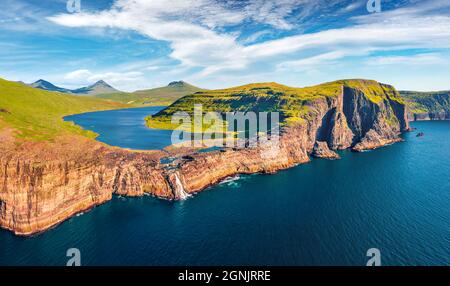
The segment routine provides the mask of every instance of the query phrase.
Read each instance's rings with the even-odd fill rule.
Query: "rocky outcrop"
[[[409,108],[408,118],[411,121],[444,120],[450,120],[450,91],[428,92],[400,91],[400,93],[405,99]]]
[[[11,230],[18,234],[26,235],[45,230],[75,214],[91,208],[110,200],[113,194],[132,196],[140,196],[146,193],[151,193],[162,198],[172,198],[172,192],[164,178],[158,170],[155,155],[135,153],[113,149],[80,137],[63,138],[59,143],[50,144],[46,143],[26,144],[15,149],[2,150],[0,158],[0,225],[4,228]]]
[[[380,147],[400,140],[400,133],[409,129],[404,106],[386,93],[377,103],[370,99],[363,91],[343,85],[340,95],[333,97],[319,97],[307,103],[308,109],[307,119],[283,128],[280,136],[261,144],[255,148],[228,148],[224,150],[205,153],[195,152],[178,154],[174,150],[170,155],[177,158],[165,164],[160,164],[160,159],[168,154],[160,151],[144,152],[134,152],[111,147],[79,136],[63,137],[51,143],[47,142],[14,144],[15,137],[7,134],[0,134],[1,141],[0,158],[0,226],[20,235],[28,235],[45,230],[78,213],[110,200],[114,194],[129,196],[153,195],[165,199],[184,199],[191,194],[202,191],[226,178],[238,174],[271,173],[310,161],[309,155],[334,159],[339,157],[333,150],[352,148],[356,152]]]
[[[327,142],[316,142],[316,143],[313,150],[312,155],[317,158],[336,159],[340,159],[340,156],[335,152],[329,149]]]
[[[442,120],[450,120],[450,111],[441,111],[443,112],[439,112],[435,113],[434,112],[416,113],[410,113],[409,116],[409,120],[412,121],[423,121]]]

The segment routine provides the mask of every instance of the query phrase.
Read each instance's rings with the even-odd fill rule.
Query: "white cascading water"
[[[186,193],[177,173],[175,173],[176,183],[176,193],[177,197],[181,200],[186,200],[186,199],[191,196],[187,193]]]

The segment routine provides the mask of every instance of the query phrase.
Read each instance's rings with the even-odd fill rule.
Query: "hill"
[[[83,130],[82,128],[63,120],[63,117],[67,115],[91,111],[113,109],[126,107],[126,105],[90,97],[83,97],[56,92],[52,92],[30,87],[25,85],[0,79],[0,129],[7,127],[12,128],[20,132],[16,135],[20,138],[30,140],[53,140],[57,135],[70,134],[79,134],[90,137],[95,137],[94,133]]]
[[[80,88],[78,89],[72,90],[72,93],[76,94],[87,95],[95,95],[111,93],[120,92],[114,88],[103,80],[101,80],[94,83],[94,84],[87,87]]]
[[[200,91],[204,91],[202,89],[187,83],[183,81],[175,81],[164,87],[157,88],[145,90],[136,91],[131,93],[124,93],[124,92],[96,95],[96,97],[124,103],[131,104],[135,106],[166,106],[171,104],[181,97]]]
[[[410,109],[410,118],[414,120],[431,120],[450,119],[450,91],[427,92],[405,91],[400,91],[400,93],[405,99]]]
[[[71,93],[71,90],[63,88],[56,86],[49,82],[42,79],[39,79],[39,80],[29,85],[32,87],[40,89],[49,91],[53,91],[65,93]]]
[[[19,84],[0,80],[0,121],[3,128],[0,133],[0,226],[21,235],[28,235],[41,232],[76,214],[108,201],[115,195],[130,196],[141,196],[148,194],[167,199],[185,199],[188,194],[194,194],[237,174],[272,173],[310,161],[310,156],[338,159],[339,155],[332,150],[350,149],[357,151],[372,150],[401,140],[401,132],[409,129],[404,105],[396,90],[390,86],[367,80],[354,80],[340,81],[307,88],[293,88],[274,83],[253,84],[229,89],[199,92],[180,99],[150,120],[165,123],[166,118],[178,110],[192,111],[193,103],[203,103],[207,111],[281,111],[286,126],[279,136],[270,136],[270,140],[263,140],[256,146],[233,146],[220,144],[220,138],[208,139],[204,143],[213,143],[222,149],[209,152],[197,151],[207,146],[196,146],[178,149],[173,146],[162,151],[138,152],[113,148],[79,136],[56,136],[67,134],[95,135],[62,120],[63,115],[97,109],[118,107],[119,103],[108,102],[92,97],[80,97],[36,89]],[[5,127],[10,127],[19,131],[22,138],[47,141],[43,142],[18,142]],[[162,158],[170,159],[170,162],[162,162]]]
[[[93,84],[89,86],[76,89],[73,90],[59,87],[47,81],[41,79],[33,83],[29,86],[36,88],[49,91],[54,91],[58,92],[75,94],[80,95],[95,95],[107,93],[115,93],[120,92],[104,81],[100,80]]]
[[[374,80],[343,80],[321,84],[316,86],[301,88],[291,87],[272,82],[268,83],[257,83],[226,89],[206,91],[201,91],[191,95],[185,96],[163,110],[153,116],[147,118],[148,127],[164,129],[173,129],[177,127],[170,123],[173,114],[178,111],[183,111],[193,115],[194,104],[202,104],[203,112],[213,111],[222,113],[234,111],[246,112],[250,111],[259,112],[280,112],[280,120],[285,124],[308,120],[313,102],[319,98],[336,97],[341,94],[344,86],[350,88],[357,90],[364,94],[371,102],[378,104],[384,100],[392,100],[402,103],[402,98],[392,86],[381,84],[375,81]]]

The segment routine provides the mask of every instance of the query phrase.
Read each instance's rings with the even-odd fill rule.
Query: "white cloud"
[[[421,54],[406,56],[383,56],[370,58],[366,63],[371,66],[378,66],[399,65],[409,65],[413,66],[434,65],[449,65],[449,60],[436,53],[427,53],[425,54]]]
[[[93,74],[88,70],[84,69],[80,69],[69,73],[64,76],[64,79],[71,81],[84,81],[88,79]]]
[[[64,75],[65,84],[72,87],[92,84],[100,80],[103,80],[112,85],[120,88],[124,90],[132,90],[134,85],[140,82],[145,81],[144,74],[138,71],[126,72],[106,72],[94,73],[86,69],[76,70],[77,71],[70,72]]]
[[[367,1],[361,0],[351,3],[343,8],[342,8],[340,12],[350,12],[360,8],[366,5]]]
[[[284,63],[284,68],[293,67],[299,68],[303,65],[341,58],[376,51],[387,51],[417,48],[450,48],[450,17],[435,12],[450,5],[449,1],[424,1],[406,8],[354,18],[355,25],[348,27],[292,36],[247,46],[238,43],[236,34],[220,32],[215,28],[243,22],[246,18],[269,24],[280,29],[291,29],[293,24],[285,19],[298,7],[303,8],[295,18],[306,17],[324,5],[325,1],[299,0],[265,1],[247,0],[242,8],[238,1],[230,0],[222,4],[212,0],[176,0],[169,3],[162,0],[149,1],[139,0],[118,0],[111,9],[97,13],[61,14],[49,18],[52,22],[69,27],[94,27],[133,30],[154,39],[168,42],[172,50],[170,57],[180,62],[185,67],[197,67],[202,68],[200,75],[205,76],[228,70],[242,70],[257,62],[269,62],[271,58],[289,55],[299,62]],[[301,54],[314,50],[316,54],[307,59]],[[332,6],[339,1],[332,1]]]
[[[325,64],[329,64],[338,59],[345,57],[348,53],[341,51],[333,51],[335,52],[330,52],[302,59],[290,61],[283,62],[277,65],[277,70],[282,71],[282,70],[301,71],[306,71],[316,69],[320,66]]]
[[[403,48],[450,48],[450,17],[442,16],[437,16],[426,18],[405,18],[401,21],[388,23],[373,23],[338,29],[328,30],[315,33],[288,37],[246,47],[244,50],[251,58],[268,57],[283,54],[288,54],[312,48],[334,50],[351,49],[356,52],[370,48],[373,50],[395,50]]]
[[[181,62],[186,65],[205,67],[219,63],[224,63],[232,59],[246,61],[239,55],[239,47],[236,43],[234,37],[225,34],[221,35],[205,27],[191,23],[178,20],[167,20],[151,17],[159,14],[154,11],[149,14],[149,5],[142,1],[131,2],[123,0],[118,2],[114,9],[96,14],[83,13],[75,15],[64,14],[49,18],[54,22],[65,26],[74,27],[90,27],[113,28],[133,30],[155,39],[169,42],[172,49],[171,57]],[[178,6],[167,5],[176,11]],[[151,3],[159,3],[159,0]],[[230,63],[231,67],[235,63]],[[131,5],[133,2],[138,4]]]
[[[270,35],[272,32],[269,30],[263,30],[254,33],[246,38],[240,41],[243,44],[249,44],[253,43],[262,37],[266,35]]]

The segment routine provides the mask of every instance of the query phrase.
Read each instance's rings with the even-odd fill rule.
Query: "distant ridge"
[[[43,90],[60,92],[67,93],[71,93],[71,90],[63,88],[56,86],[49,82],[42,79],[40,79],[30,85],[31,87],[38,88]]]
[[[409,116],[410,120],[450,120],[450,90],[448,91],[420,92],[414,91],[400,91],[400,93],[405,99],[409,107]]]
[[[93,84],[89,86],[76,89],[73,90],[59,87],[43,79],[39,79],[39,80],[29,85],[32,87],[38,88],[43,90],[74,94],[79,95],[96,95],[108,93],[113,93],[120,92],[107,83],[103,80],[100,80]]]
[[[108,94],[101,94],[97,96],[101,98],[124,103],[132,104],[138,106],[146,105],[147,106],[151,105],[156,106],[165,106],[171,104],[180,98],[184,96],[192,94],[200,91],[204,91],[204,89],[195,86],[188,83],[184,81],[180,80],[181,81],[174,81],[170,82],[167,86],[156,88],[136,91],[131,93],[119,92],[112,93]]]
[[[74,90],[72,90],[72,93],[77,94],[94,95],[110,93],[120,92],[104,81],[100,80],[98,81],[92,85]]]

